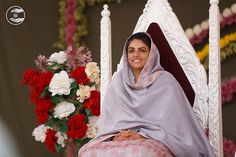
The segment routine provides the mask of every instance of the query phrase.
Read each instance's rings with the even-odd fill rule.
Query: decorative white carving
[[[212,145],[213,149],[213,150],[218,157],[222,157],[223,156],[222,125],[222,120],[221,89],[221,78],[220,57],[220,49],[219,44],[220,36],[219,15],[219,9],[218,5],[219,1],[217,0],[210,0],[210,4],[211,4],[209,12],[209,46],[209,99],[209,136],[210,144]]]
[[[108,9],[108,5],[104,5],[103,8],[104,8],[102,12],[101,11],[102,18],[100,23],[101,25],[100,35],[101,45],[101,49],[100,47],[101,53],[100,59],[101,71],[101,105],[108,87],[108,85],[111,79],[112,73],[111,50],[111,24],[109,16],[110,16],[110,12]],[[101,107],[102,109],[102,104]]]

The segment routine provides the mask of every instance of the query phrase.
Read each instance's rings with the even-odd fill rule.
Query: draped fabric
[[[192,110],[191,106],[178,82],[175,79],[169,72],[163,70],[159,62],[160,59],[159,52],[152,41],[149,57],[145,65],[142,70],[138,80],[134,83],[134,77],[127,62],[127,55],[124,47],[123,56],[123,67],[113,78],[105,96],[101,113],[99,125],[99,131],[97,139],[104,136],[117,133],[120,130],[133,130],[144,133],[146,135],[151,139],[159,141],[169,148],[175,157],[198,157],[202,156],[209,157],[213,157],[214,155],[208,142],[207,138],[199,124]]]
[[[110,136],[104,137],[102,137],[97,140],[86,145],[81,149],[79,153],[79,157],[130,157],[173,157],[173,156],[166,146],[161,143],[158,141],[152,139],[140,140],[133,140],[115,141],[111,141],[101,142],[105,139]]]

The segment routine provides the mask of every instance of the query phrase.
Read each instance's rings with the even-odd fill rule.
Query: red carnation
[[[99,116],[100,114],[100,92],[99,92],[95,90],[94,90],[90,92],[92,93],[91,94],[89,99],[84,100],[83,104],[85,108],[88,108],[91,112],[93,115]]]
[[[37,104],[40,100],[40,95],[41,93],[40,92],[33,89],[31,91],[31,97],[30,98],[32,103]]]
[[[35,78],[39,75],[38,71],[32,68],[29,68],[28,70],[24,72],[23,77],[21,81],[23,84],[28,85],[31,87],[35,84]]]
[[[34,69],[30,68],[24,73],[23,77],[24,78],[20,81],[24,84],[29,86],[31,90],[31,102],[35,103],[35,104],[40,100],[40,96],[43,91],[49,84],[53,76],[53,74],[49,71],[44,72],[40,73],[38,72]]]
[[[37,102],[35,112],[37,116],[37,120],[38,124],[42,124],[48,120],[48,117],[49,113],[48,113],[52,106],[52,103],[48,100],[42,100]]]
[[[77,82],[78,84],[82,84],[86,85],[90,83],[89,79],[88,78],[86,73],[85,72],[85,67],[83,66],[79,66],[81,67],[77,67],[70,73],[70,77],[74,78]]]
[[[51,129],[48,129],[46,133],[45,144],[47,146],[48,150],[52,151],[50,152],[55,152],[56,150],[55,146],[57,141],[58,137],[55,136],[56,133],[57,132]]]
[[[36,79],[35,78],[35,83],[34,88],[35,90],[41,92],[48,86],[49,86],[49,84],[53,76],[53,74],[51,72],[48,71],[40,73]]]
[[[72,116],[67,123],[67,124],[69,128],[70,129],[66,132],[67,136],[73,138],[71,139],[76,139],[85,137],[87,129],[87,125],[85,121],[85,116],[82,114],[78,114],[73,116]]]
[[[89,109],[90,107],[89,99],[85,99],[83,102],[83,104],[84,108],[85,108]]]

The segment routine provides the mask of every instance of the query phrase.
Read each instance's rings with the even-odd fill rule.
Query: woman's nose
[[[138,51],[134,51],[134,56],[139,56],[140,55]]]

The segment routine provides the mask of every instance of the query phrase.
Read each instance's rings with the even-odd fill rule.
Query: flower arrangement
[[[96,122],[100,112],[100,99],[99,84],[100,72],[99,68],[95,62],[92,62],[91,52],[86,47],[80,47],[76,49],[69,46],[66,51],[62,51],[54,53],[48,58],[39,54],[38,58],[35,61],[37,69],[30,68],[23,74],[22,83],[28,86],[31,92],[31,101],[36,107],[35,112],[39,126],[35,128],[32,134],[35,138],[35,140],[44,143],[49,150],[53,152],[62,150],[70,146],[79,148],[90,140],[95,137],[97,130]]]

